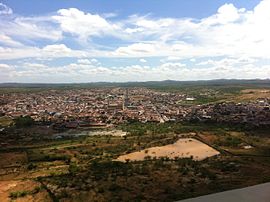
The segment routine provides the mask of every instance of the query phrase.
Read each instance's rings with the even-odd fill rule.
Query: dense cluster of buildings
[[[192,113],[188,115],[189,119],[193,119],[201,121],[208,121],[206,120],[217,122],[225,123],[246,124],[256,126],[270,126],[270,99],[259,99],[255,102],[243,103],[235,103],[231,102],[227,103],[211,104],[194,107]]]
[[[36,93],[12,93],[0,95],[0,116],[7,116],[14,118],[21,116],[31,116],[36,122],[45,122],[63,125],[68,128],[72,128],[95,125],[117,124],[135,120],[142,122],[160,122],[190,120],[212,120],[220,122],[246,123],[257,125],[270,125],[270,99],[260,99],[254,102],[242,104],[230,103],[195,105],[182,105],[183,101],[188,102],[193,102],[196,98],[180,93],[159,92],[145,88],[96,88],[94,89],[58,90],[43,91]]]

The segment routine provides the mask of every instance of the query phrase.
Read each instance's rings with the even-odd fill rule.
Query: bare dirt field
[[[240,101],[244,100],[242,101],[248,100],[246,101],[251,100],[255,100],[259,98],[269,98],[270,94],[270,90],[268,89],[244,89],[246,90],[242,90],[240,95],[235,98],[235,99]]]
[[[38,189],[41,185],[39,183],[31,180],[24,180],[26,181],[21,180],[15,181],[17,180],[13,180],[9,181],[0,181],[0,201],[3,202],[8,202],[12,201],[23,202],[50,202],[52,201],[49,196],[46,190]],[[10,196],[13,192],[13,195],[19,194],[18,195],[18,198],[16,197],[12,199]],[[20,193],[25,193],[25,195],[21,196],[19,196]],[[34,192],[35,188],[37,190]]]
[[[131,161],[140,160],[144,160],[148,155],[152,158],[156,157],[157,158],[163,157],[167,157],[171,159],[177,158],[187,158],[192,156],[194,159],[199,161],[212,156],[218,155],[219,153],[218,151],[199,141],[193,138],[184,138],[179,140],[173,144],[168,145],[159,147],[154,147],[150,148],[124,155],[118,157],[117,160],[121,161],[125,161],[128,159]]]
[[[0,153],[0,168],[15,166],[19,166],[27,162],[27,156],[25,152],[9,152],[5,153]]]

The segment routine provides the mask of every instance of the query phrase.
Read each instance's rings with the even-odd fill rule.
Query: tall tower
[[[122,109],[124,112],[125,108],[125,96],[123,94],[122,101]]]
[[[130,105],[129,104],[128,90],[128,89],[127,87],[124,95],[123,98],[123,106],[122,107],[124,111],[126,108],[126,106]]]

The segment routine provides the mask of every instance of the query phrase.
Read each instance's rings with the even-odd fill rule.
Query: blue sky
[[[208,0],[204,1],[192,0],[184,1],[186,0],[170,0],[169,2],[165,0],[135,0],[119,0],[115,1],[101,0],[58,0],[54,1],[44,0],[29,0],[25,1],[17,0],[4,0],[3,3],[9,6],[17,13],[23,15],[37,15],[51,13],[63,8],[70,8],[72,7],[77,8],[86,12],[95,13],[119,13],[119,18],[127,17],[134,14],[139,14],[144,15],[150,13],[156,16],[161,17],[187,17],[200,18],[207,17],[215,13],[219,7],[227,3],[233,3],[237,7],[244,7],[247,9],[252,9],[261,1],[257,0],[232,0],[228,1],[224,0]]]
[[[167,79],[182,80],[233,79],[264,79],[270,77],[270,27],[270,0],[206,0],[202,1],[194,0],[172,0],[168,1],[162,0],[120,0],[114,1],[102,0],[96,1],[74,0],[60,0],[56,1],[42,0],[1,0],[0,5],[0,82],[51,82],[55,83],[64,82],[129,81],[163,80]]]

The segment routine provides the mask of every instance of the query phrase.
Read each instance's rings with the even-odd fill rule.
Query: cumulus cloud
[[[25,45],[30,44],[32,44],[41,39],[45,40],[56,41],[62,39],[62,31],[53,24],[50,17],[30,17],[12,16],[5,18],[1,18],[1,15],[0,17],[0,28],[2,35],[4,35],[8,36],[19,43],[24,43]]]
[[[3,69],[1,70],[6,69],[10,68],[10,65],[6,64],[0,64],[0,69]]]
[[[2,3],[0,3],[0,15],[9,15],[13,13],[12,9],[10,8],[6,5]]]
[[[54,58],[62,58],[75,57],[80,58],[89,57],[95,54],[97,54],[97,52],[93,51],[94,52],[89,51],[77,50],[71,49],[64,44],[50,44],[52,45],[47,45],[41,48],[35,47],[26,47],[16,48],[0,47],[0,58],[4,60],[9,59],[7,60],[19,59],[28,58],[40,60],[51,60]]]
[[[24,67],[29,70],[30,69],[36,70],[37,69],[47,68],[48,67],[44,64],[36,63],[24,63],[23,66]]]
[[[157,52],[157,45],[150,43],[135,43],[124,47],[120,47],[116,49],[113,53],[113,55],[118,56],[124,56],[133,57],[131,56],[139,57],[143,55],[150,56]]]
[[[211,59],[205,60],[196,64],[196,65],[201,66],[209,66],[226,67],[234,67],[236,68],[243,65],[253,64],[258,60],[253,58],[240,57],[238,58],[224,58],[219,60],[215,60]]]
[[[99,80],[135,80],[139,79],[156,80],[168,79],[187,80],[223,78],[269,78],[269,62],[270,56],[269,52],[270,42],[270,0],[262,0],[252,9],[238,8],[231,4],[224,4],[217,9],[216,13],[202,19],[188,18],[161,18],[150,15],[132,15],[126,19],[116,18],[112,15],[88,13],[76,8],[61,9],[52,14],[41,16],[24,16],[14,15],[11,9],[0,3],[0,14],[5,16],[0,18],[0,63],[4,64],[4,60],[8,60],[28,58],[42,59],[72,57],[76,58],[78,62],[63,66],[43,66],[26,64],[24,70],[14,69],[5,70],[5,74],[10,71],[15,78],[22,78],[31,75],[37,78],[41,75],[59,75],[60,80],[65,79],[72,81],[80,78],[85,81]],[[107,67],[102,65],[99,58],[123,58],[127,59],[131,57],[137,58],[133,65],[119,67],[119,65]],[[156,58],[161,63],[151,67],[150,61]],[[72,80],[69,75],[74,76]],[[182,61],[190,61],[185,63]]]
[[[116,67],[106,67],[108,66],[80,63],[86,61],[79,61],[76,63],[72,63],[62,66],[55,66],[51,67],[47,65],[35,63],[26,63],[22,65],[25,68],[17,67],[16,71],[6,64],[0,64],[0,73],[2,72],[7,76],[1,81],[4,81],[9,78],[12,78],[16,81],[30,81],[49,82],[61,82],[65,81],[74,82],[84,82],[107,81],[119,81],[123,82],[128,81],[136,81],[159,80],[171,79],[176,80],[206,80],[215,78],[216,79],[252,79],[256,78],[265,79],[269,77],[270,73],[270,65],[264,65],[259,67],[255,65],[251,64],[242,63],[236,67],[232,64],[237,61],[232,62],[232,60],[228,59],[231,63],[230,65],[221,65],[226,59],[222,59],[211,62],[219,65],[205,66],[200,68],[192,67],[188,67],[184,64],[180,63],[172,63],[170,62],[162,64],[158,66],[138,65],[132,65]]]
[[[92,64],[92,62],[90,60],[86,59],[79,59],[78,62],[80,64]]]
[[[4,34],[0,34],[0,44],[4,44],[6,46],[12,47],[16,47],[23,46],[23,44],[19,42],[14,40],[10,37]]]
[[[8,64],[2,63],[0,63],[0,82],[11,81],[12,77],[14,72],[16,72],[13,66]]]
[[[88,59],[78,59],[77,63],[78,61],[78,64],[89,65],[99,65],[100,64],[97,59],[94,58],[90,60]]]
[[[111,34],[118,30],[119,26],[118,25],[109,23],[106,19],[97,14],[85,13],[83,11],[79,10],[76,8],[71,8],[67,9],[60,9],[57,13],[59,14],[52,17],[55,20],[60,24],[61,29],[65,32],[70,33],[76,36],[78,36],[85,40],[89,37],[92,36],[99,36],[110,33]]]
[[[43,50],[54,54],[64,53],[68,53],[71,52],[71,49],[69,48],[64,44],[55,44],[53,45],[48,45],[43,48]]]
[[[238,9],[232,4],[225,4],[219,8],[216,14],[205,19],[204,19],[203,23],[207,23],[212,25],[219,24],[223,24],[232,23],[240,19],[240,14],[246,11],[244,10],[246,9]]]
[[[148,61],[142,58],[139,60],[141,63],[146,63]]]
[[[185,58],[225,56],[240,56],[268,58],[270,57],[266,50],[270,45],[270,29],[268,23],[270,20],[270,0],[263,0],[252,10],[247,10],[243,8],[237,8],[232,4],[225,4],[218,9],[216,13],[208,17],[202,19],[184,18],[155,18],[150,15],[143,16],[133,15],[126,20],[106,18],[101,15],[84,12],[76,8],[62,9],[58,10],[56,15],[49,16],[27,17],[17,17],[7,20],[1,20],[0,28],[3,30],[2,36],[6,36],[6,44],[12,44],[9,41],[20,43],[26,39],[33,40],[41,38],[59,42],[64,37],[66,41],[77,39],[85,41],[90,41],[94,44],[91,48],[92,53],[97,53],[93,57],[99,56],[110,57],[144,57],[161,56]],[[107,48],[104,49],[104,44],[99,46],[97,41],[93,37],[103,38],[106,42],[106,37],[116,37],[119,41],[117,46],[106,43]],[[89,43],[86,47],[82,47],[82,50],[89,50]],[[16,41],[14,37],[22,41]],[[67,34],[63,36],[63,32]]]
[[[40,57],[51,57],[55,58],[60,57],[85,57],[87,56],[87,52],[85,51],[75,50],[71,49],[64,44],[51,44],[53,45],[48,45],[39,50],[40,54]]]

